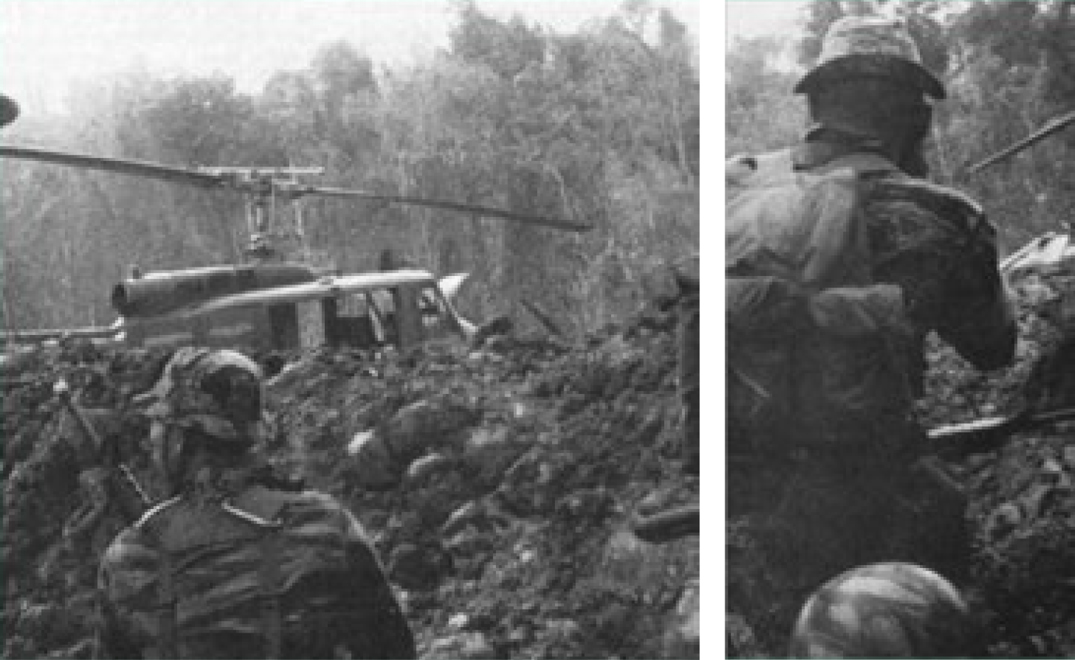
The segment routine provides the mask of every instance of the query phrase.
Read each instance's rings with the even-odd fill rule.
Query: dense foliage
[[[182,165],[325,166],[326,174],[311,183],[477,204],[584,221],[596,229],[582,236],[424,208],[326,200],[304,201],[304,219],[313,258],[349,271],[375,268],[380,251],[392,247],[439,274],[467,270],[475,275],[463,301],[464,312],[478,318],[509,312],[525,324],[533,321],[517,304],[522,297],[536,302],[572,334],[590,330],[638,306],[640,280],[660,264],[697,250],[699,81],[695,39],[671,13],[641,1],[626,2],[616,15],[591,21],[575,33],[561,34],[519,19],[499,20],[465,0],[455,3],[449,46],[430,60],[405,69],[380,67],[345,41],[325,44],[305,68],[277,72],[258,94],[245,94],[225,75],[168,79],[136,70],[72,90],[66,116],[24,117],[5,131],[4,141]],[[133,263],[154,270],[240,261],[246,233],[240,196],[115,175],[6,160],[2,165],[3,326],[9,329],[110,323],[108,291]]]
[[[782,147],[797,138],[805,125],[805,102],[794,102],[789,92],[797,79],[819,53],[821,37],[828,26],[843,15],[880,13],[904,16],[917,38],[925,65],[940,75],[946,84],[949,99],[936,105],[931,176],[966,190],[982,203],[1000,231],[1002,250],[1010,252],[1040,232],[1060,230],[1075,218],[1075,129],[1070,128],[1003,163],[969,176],[965,168],[1032,132],[1052,117],[1075,108],[1075,4],[1063,1],[959,2],[868,0],[814,0],[804,9],[799,34],[781,40],[769,37],[742,40],[729,44],[726,72],[727,155]],[[728,11],[749,11],[748,2],[732,3]]]

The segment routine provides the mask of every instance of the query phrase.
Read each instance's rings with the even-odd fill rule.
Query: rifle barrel
[[[1053,134],[1065,127],[1075,122],[1075,111],[1054,118],[1048,122],[1041,128],[1025,138],[1017,142],[971,166],[968,170],[968,174],[973,174],[989,166],[1007,158]]]
[[[54,391],[82,429],[99,450],[103,446],[103,439],[75,401],[72,396],[70,389],[65,381],[61,380],[56,384]],[[148,509],[152,504],[151,499],[139,483],[127,465],[122,462],[115,466],[121,477],[135,493],[141,502],[143,510]]]
[[[1075,420],[1075,405],[1042,412],[1033,412],[1026,410],[1007,417],[996,417],[959,424],[950,425],[930,430],[927,435],[934,444],[933,450],[943,455],[961,456],[992,451],[999,448],[1014,434],[1046,427],[1051,425]]]

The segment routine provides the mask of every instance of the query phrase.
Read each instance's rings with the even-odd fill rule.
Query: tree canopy
[[[23,119],[5,129],[4,141],[182,165],[323,166],[326,174],[310,183],[485,205],[526,213],[568,217],[596,227],[582,236],[421,207],[321,199],[302,202],[312,257],[347,271],[376,269],[378,255],[388,247],[435,271],[464,270],[475,274],[462,302],[465,312],[477,318],[511,312],[525,324],[529,314],[518,303],[525,297],[557,317],[570,332],[586,332],[638,306],[640,280],[646,272],[698,248],[699,79],[694,38],[674,16],[643,1],[626,2],[618,12],[563,34],[515,17],[500,20],[465,0],[456,3],[448,47],[428,60],[403,69],[378,66],[346,40],[323,44],[305,67],[276,72],[258,93],[243,92],[224,75],[170,78],[137,69],[73,89],[67,116]],[[236,193],[208,191],[138,178],[5,159],[0,165],[3,245],[3,323],[6,328],[60,327],[111,322],[107,293],[133,262],[152,270],[238,262],[246,238],[241,199]]]

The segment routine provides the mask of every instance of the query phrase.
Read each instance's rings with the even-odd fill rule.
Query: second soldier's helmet
[[[833,83],[856,78],[887,78],[911,85],[936,99],[945,99],[945,90],[938,78],[923,65],[917,44],[902,20],[873,16],[855,16],[842,18],[833,23],[824,36],[821,52],[816,63],[794,87],[795,93],[809,93]]]
[[[888,657],[918,658],[971,657],[968,647],[972,640],[972,626],[967,606],[956,588],[940,575],[917,565],[893,562],[868,565],[850,570],[830,580],[812,594],[801,611],[795,626],[790,646],[790,658],[865,658]]]
[[[215,439],[231,443],[252,444],[258,436],[263,415],[261,371],[257,363],[239,352],[228,350],[213,350],[201,348],[181,348],[175,352],[165,365],[154,386],[138,398],[149,405],[146,412],[149,417],[160,420],[169,425],[198,432]]]

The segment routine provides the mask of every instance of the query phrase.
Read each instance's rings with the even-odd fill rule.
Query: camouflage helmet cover
[[[893,79],[911,84],[935,99],[944,99],[946,95],[943,86],[936,76],[923,66],[918,46],[902,20],[875,16],[863,17],[856,16],[841,18],[832,24],[823,39],[821,52],[815,65],[795,86],[794,93],[807,93],[842,80],[867,77]]]
[[[917,565],[892,562],[858,567],[833,578],[813,593],[804,606],[795,625],[790,647],[790,657],[803,658],[930,657],[970,657],[968,646],[971,642],[971,621],[967,606],[957,590],[940,575]]]
[[[19,108],[17,103],[6,95],[0,94],[0,126],[5,126],[15,120],[19,113]]]
[[[261,370],[255,362],[241,353],[230,350],[212,350],[200,348],[181,348],[172,355],[154,386],[138,399],[147,404],[146,415],[180,427],[197,430],[217,439],[233,442],[250,442],[254,440],[262,419]]]

